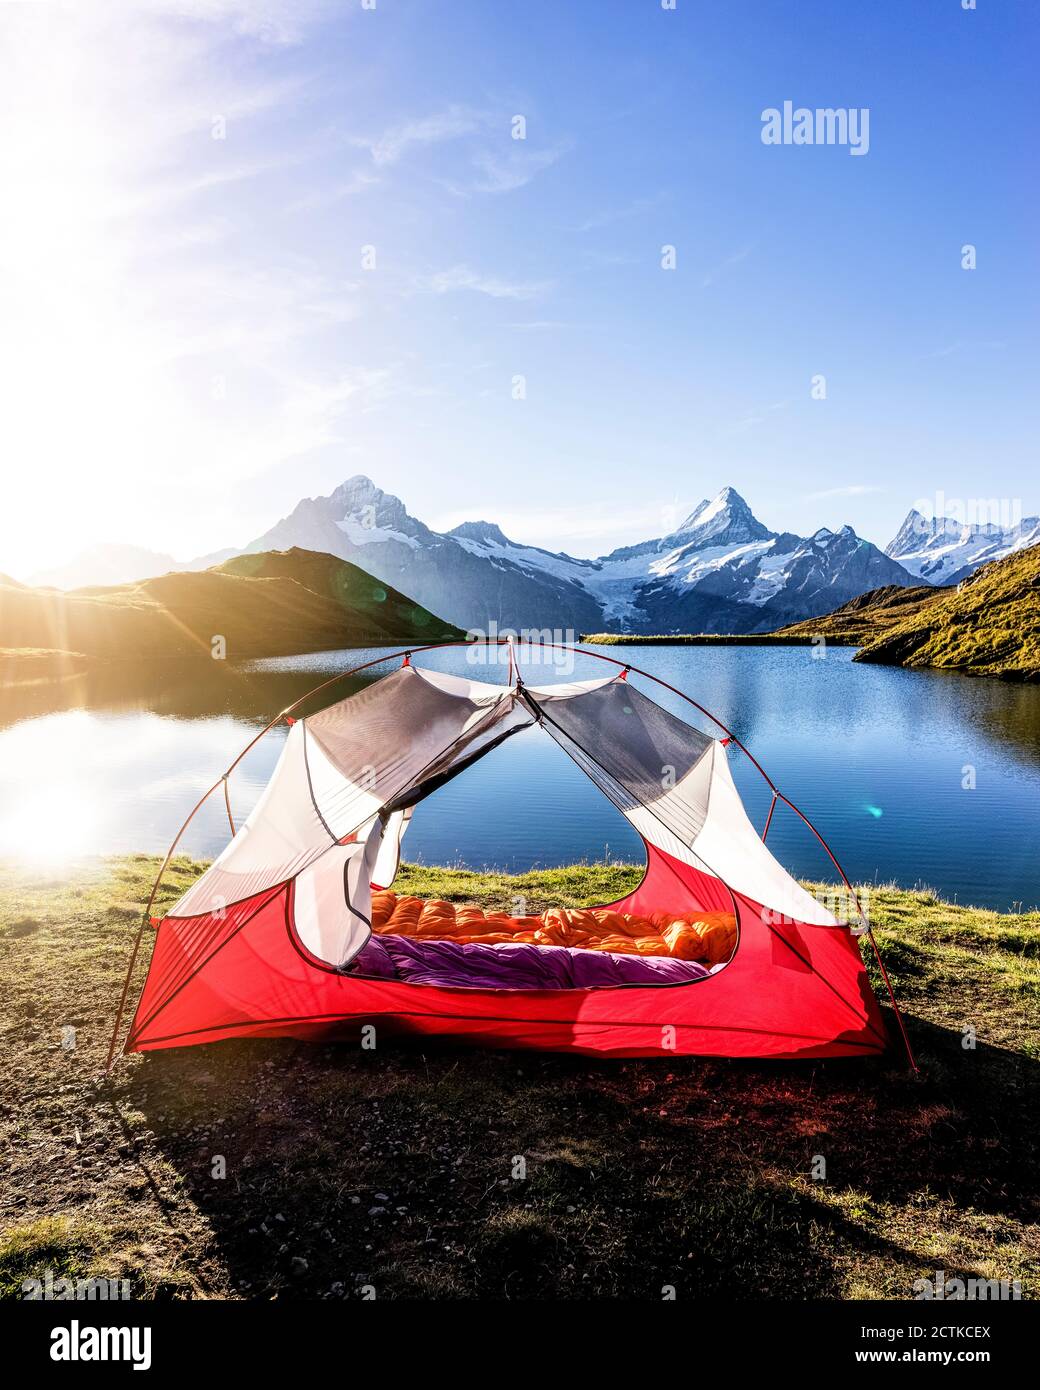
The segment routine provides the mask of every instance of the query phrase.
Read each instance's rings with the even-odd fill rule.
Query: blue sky
[[[659,4],[652,0],[533,0],[520,6],[464,0],[347,0],[154,0],[65,4],[4,5],[0,25],[16,61],[3,100],[3,176],[13,211],[0,231],[6,283],[0,341],[0,447],[11,481],[0,534],[0,569],[22,575],[95,541],[134,541],[184,557],[252,538],[298,501],[364,471],[434,526],[484,515],[521,540],[590,555],[658,533],[725,484],[737,486],[767,525],[803,532],[847,522],[883,546],[915,501],[998,497],[1037,512],[1037,166],[1033,109],[1039,20],[1033,3],[877,0]],[[762,144],[762,111],[788,100],[806,107],[869,108],[869,149]],[[977,246],[977,269],[961,269],[963,244]],[[676,247],[676,270],[661,269],[663,245]],[[811,395],[815,375],[826,377],[826,400]]]

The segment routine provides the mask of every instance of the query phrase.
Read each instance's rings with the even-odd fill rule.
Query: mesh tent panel
[[[692,775],[712,748],[714,740],[657,705],[625,681],[617,680],[573,699],[535,698],[527,691],[528,704],[540,716],[543,727],[623,813],[644,806],[685,844],[690,846],[706,820],[708,777]]]

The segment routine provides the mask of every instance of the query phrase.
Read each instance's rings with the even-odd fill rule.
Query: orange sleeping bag
[[[479,906],[400,896],[388,890],[376,890],[372,896],[372,922],[374,933],[419,938],[448,939],[461,943],[521,943],[562,946],[650,956],[669,957],[715,965],[730,959],[736,944],[736,924],[733,914],[721,912],[654,913],[648,918],[606,909],[549,909],[538,916],[513,917],[501,912],[486,913]]]

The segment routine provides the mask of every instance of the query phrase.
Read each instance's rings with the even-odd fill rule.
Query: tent
[[[255,808],[216,860],[159,922],[145,914],[157,929],[153,955],[123,1050],[146,1051],[239,1037],[352,1038],[402,1034],[434,1036],[472,1044],[623,1056],[710,1055],[780,1059],[876,1055],[886,1047],[885,1025],[864,968],[857,934],[786,873],[748,818],[728,765],[731,756],[752,756],[732,732],[686,695],[725,735],[708,735],[664,708],[637,687],[632,675],[657,678],[609,658],[610,672],[598,679],[542,686],[524,683],[510,649],[510,681],[504,684],[463,678],[418,666],[403,652],[403,664],[348,697],[304,718],[291,719],[279,761]],[[430,794],[519,731],[537,724],[563,749],[636,829],[646,849],[647,867],[638,887],[595,919],[625,923],[704,915],[734,923],[735,949],[709,970],[619,956],[593,958],[589,950],[567,952],[565,983],[532,989],[516,971],[523,960],[539,969],[562,948],[489,945],[470,948],[435,943],[443,972],[431,983],[365,964],[379,945],[406,947],[393,933],[373,939],[373,907],[393,883],[410,818]],[[481,983],[453,974],[467,949],[481,959]],[[791,806],[827,848],[816,829],[772,783],[769,821],[779,801]],[[229,788],[226,772],[207,793]],[[408,948],[430,955],[430,942]]]

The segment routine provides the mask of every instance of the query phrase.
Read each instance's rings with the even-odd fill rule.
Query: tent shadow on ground
[[[913,1018],[912,1039],[924,1064],[920,1078],[904,1070],[895,1043],[885,1060],[762,1065],[690,1058],[618,1061],[395,1044],[367,1054],[352,1046],[245,1041],[153,1054],[133,1071],[124,1099],[144,1114],[161,1152],[211,1231],[211,1248],[199,1266],[226,1268],[230,1285],[248,1296],[355,1297],[368,1286],[380,1297],[660,1297],[664,1284],[681,1285],[684,1297],[843,1297],[851,1269],[869,1266],[894,1297],[909,1297],[914,1280],[937,1266],[932,1243],[937,1227],[1035,1220],[1037,1187],[1032,1136],[1039,1063],[987,1044],[965,1053],[959,1033]],[[810,1177],[816,1156],[826,1159],[826,1181]],[[180,1210],[167,1203],[167,1220],[176,1225]],[[945,1259],[950,1274],[972,1272]]]
[[[886,1085],[876,1091],[876,1106],[861,1114],[859,1139],[846,1156],[843,1175],[851,1185],[879,1200],[910,1201],[924,1189],[980,1214],[1034,1223],[1040,1214],[1037,1153],[1033,1139],[1040,1098],[1040,1061],[1021,1052],[982,1042],[965,1049],[962,1032],[913,1017],[909,1033],[922,1072],[918,1078],[905,1070],[885,1073]],[[897,1059],[890,1011],[886,1012],[893,1044],[892,1058]],[[870,1069],[882,1074],[885,1063],[870,1063]]]

